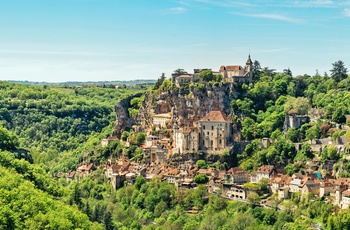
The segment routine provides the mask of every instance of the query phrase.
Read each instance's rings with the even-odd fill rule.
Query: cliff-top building
[[[250,54],[249,56],[245,66],[243,67],[240,65],[235,65],[221,66],[219,70],[219,72],[216,72],[212,71],[215,76],[219,74],[221,74],[224,80],[228,82],[252,82],[252,78],[253,74],[252,69],[253,63],[251,59]],[[210,69],[194,69],[194,73],[192,74],[187,73],[179,74],[175,74],[177,73],[172,74],[172,82],[179,88],[191,82],[194,82],[199,80],[199,75],[202,70],[212,70]]]
[[[225,79],[228,82],[251,82],[252,80],[252,66],[253,64],[249,54],[245,67],[239,66],[241,65],[225,66],[221,66],[219,71],[222,75],[224,80]]]

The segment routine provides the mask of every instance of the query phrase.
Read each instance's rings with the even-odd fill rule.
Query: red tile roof
[[[256,171],[261,172],[271,172],[275,167],[272,165],[264,165],[262,166]]]
[[[204,117],[199,121],[207,121],[222,122],[226,122],[227,120],[227,116],[221,111],[212,111],[210,112]]]
[[[236,66],[226,66],[226,70],[231,71],[243,70],[243,67],[239,65],[234,65]]]
[[[235,167],[230,169],[226,172],[228,173],[235,174],[247,174],[247,173],[244,169],[237,167]]]

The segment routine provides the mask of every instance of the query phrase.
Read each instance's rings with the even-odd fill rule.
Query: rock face
[[[152,125],[152,115],[169,113],[172,117],[168,129],[172,129],[174,127],[197,127],[199,120],[207,115],[210,111],[217,110],[224,112],[230,118],[233,113],[231,105],[231,101],[236,98],[236,94],[233,83],[220,83],[215,86],[211,85],[207,85],[203,91],[195,87],[181,88],[177,88],[165,91],[155,91],[147,93],[145,98],[139,110],[137,118],[135,119],[130,116],[128,110],[131,100],[136,97],[140,97],[142,94],[137,94],[129,97],[122,100],[115,106],[116,118],[113,135],[120,138],[122,132],[131,128],[134,127],[135,131],[150,132]],[[233,129],[237,130],[235,123]]]
[[[146,118],[153,114],[172,113],[172,123],[177,125],[179,127],[193,126],[196,122],[205,116],[211,111],[216,110],[222,111],[228,115],[233,113],[230,104],[235,97],[232,84],[227,83],[225,84],[221,84],[217,86],[210,86],[205,89],[207,90],[200,90],[196,88],[188,89],[178,89],[160,92],[159,94],[155,95],[151,93],[146,96],[146,98],[139,111],[139,116],[142,121],[140,122],[141,127],[146,127],[150,125],[150,121]]]
[[[114,126],[113,136],[120,138],[123,131],[130,128],[137,123],[137,121],[129,115],[128,109],[130,106],[130,102],[133,98],[142,96],[142,93],[137,94],[133,95],[121,100],[115,107],[116,116],[116,120]]]

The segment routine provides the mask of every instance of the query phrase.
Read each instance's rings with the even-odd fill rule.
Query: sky
[[[252,0],[248,1],[220,0],[0,0],[0,80],[20,80],[54,82],[77,81],[107,81],[141,79],[156,79],[164,72],[168,77],[176,69],[181,68],[192,73],[194,68],[210,68],[216,71],[223,65],[245,65],[249,53],[253,61],[258,60],[262,66],[281,71],[289,67],[294,76],[306,74],[315,75],[317,69],[321,75],[332,68],[332,63],[342,60],[350,71],[350,0]]]

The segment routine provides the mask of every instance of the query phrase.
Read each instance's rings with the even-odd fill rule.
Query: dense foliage
[[[126,96],[145,90],[138,87],[133,87],[117,89],[113,88],[85,87],[77,87],[73,88],[67,87],[30,86],[4,82],[0,82],[0,121],[3,127],[13,131],[18,137],[19,147],[30,149],[36,162],[44,162],[53,168],[64,161],[63,167],[55,168],[64,171],[72,170],[76,165],[82,152],[93,149],[83,148],[84,143],[88,142],[92,145],[96,145],[97,135],[100,141],[102,137],[98,135],[104,128],[109,126],[108,130],[103,131],[106,137],[111,133],[111,125],[115,119],[113,109],[118,100]],[[7,146],[12,144],[6,141]],[[3,132],[0,129],[0,136]],[[0,143],[2,145],[6,143]]]

